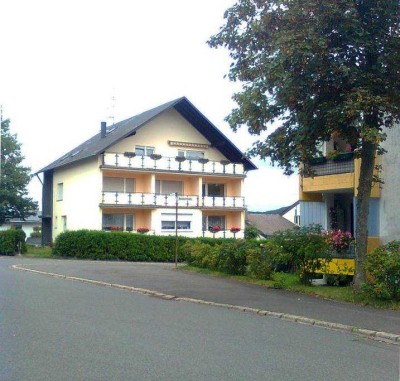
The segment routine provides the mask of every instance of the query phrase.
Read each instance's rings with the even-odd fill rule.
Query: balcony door
[[[224,197],[225,195],[225,184],[217,183],[206,183],[202,185],[202,196],[220,197]]]

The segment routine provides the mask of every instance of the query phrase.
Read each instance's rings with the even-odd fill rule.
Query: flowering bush
[[[344,232],[339,229],[335,229],[331,231],[325,231],[324,234],[325,237],[327,242],[335,251],[340,252],[349,248],[354,239],[351,234],[350,232]]]
[[[235,233],[239,232],[241,229],[240,227],[231,227],[230,230],[230,232]]]
[[[139,229],[138,227],[137,232],[143,234],[149,232],[149,229],[144,227],[140,228]]]

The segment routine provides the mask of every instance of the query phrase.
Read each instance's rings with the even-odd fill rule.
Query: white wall
[[[121,153],[129,151],[135,152],[135,145],[148,146],[155,147],[155,153],[165,156],[173,157],[177,156],[178,150],[196,150],[205,152],[205,157],[213,161],[218,161],[226,159],[216,148],[196,148],[169,146],[168,140],[183,142],[206,144],[211,143],[175,110],[171,109],[163,113],[148,123],[137,131],[136,135],[132,136],[121,141],[108,149],[107,152],[112,152]]]
[[[99,164],[98,158],[94,158],[80,163],[79,165],[71,166],[64,168],[60,168],[54,171],[53,184],[53,239],[62,232],[62,216],[67,216],[67,229],[73,230],[80,229],[101,229],[101,211],[99,207],[101,200],[102,179]],[[57,201],[57,183],[63,183],[63,201]]]
[[[400,240],[400,155],[399,145],[400,140],[400,126],[397,125],[393,130],[386,130],[387,134],[387,139],[382,145],[388,152],[381,157],[381,162],[383,170],[382,175],[385,183],[383,184],[381,192],[380,209],[379,213],[380,217],[380,231],[381,241],[383,244],[394,240]]]

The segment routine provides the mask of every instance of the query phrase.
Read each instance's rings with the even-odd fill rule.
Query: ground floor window
[[[176,222],[174,221],[162,221],[162,230],[175,230],[176,228]],[[191,230],[191,221],[178,221],[177,228],[179,230]]]
[[[176,227],[178,231],[187,231],[192,229],[192,221],[193,217],[192,213],[178,213],[178,221],[176,226],[176,214],[174,213],[162,213],[161,218],[162,218],[161,223],[161,230],[165,231],[169,231],[176,230]]]
[[[102,222],[102,226],[103,230],[114,231],[130,231],[134,230],[134,221],[135,223],[134,215],[128,214],[103,214]]]
[[[222,230],[226,230],[226,217],[222,215],[215,215],[211,216],[203,216],[203,231],[210,230],[212,230],[214,227],[219,226],[221,231]]]

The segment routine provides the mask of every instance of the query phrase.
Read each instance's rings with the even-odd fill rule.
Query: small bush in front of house
[[[26,252],[26,246],[25,241],[26,235],[24,231],[20,229],[8,229],[0,232],[0,255],[14,255],[19,252],[24,253]]]
[[[329,261],[329,247],[325,237],[322,234],[322,230],[320,226],[308,226],[310,227],[289,230],[275,234],[271,239],[272,248],[276,251],[274,254],[281,266],[286,267],[293,272],[298,271],[300,276],[300,280],[305,284],[311,284],[311,281],[315,276],[317,270],[321,270]]]
[[[268,255],[264,247],[260,247],[256,248],[250,248],[247,252],[247,261],[248,265],[247,269],[247,273],[253,277],[258,279],[262,279],[267,280],[272,279],[273,267],[273,263],[271,260],[271,256]]]
[[[367,254],[364,267],[369,276],[368,283],[363,287],[367,292],[376,298],[381,299],[385,299],[400,300],[400,241],[393,241],[385,245],[379,247]]]

